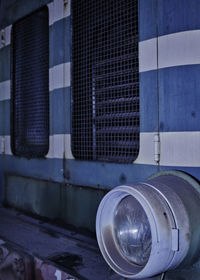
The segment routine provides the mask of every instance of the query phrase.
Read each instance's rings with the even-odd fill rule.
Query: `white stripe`
[[[49,16],[49,25],[52,25],[54,22],[54,3],[52,2],[47,5],[48,6]]]
[[[51,91],[55,89],[66,87],[69,87],[71,83],[71,79],[70,68],[71,65],[69,61],[68,63],[60,64],[53,67],[49,69],[49,90]],[[11,99],[10,98],[10,80],[7,80],[3,82],[0,82],[0,101],[7,100]]]
[[[10,44],[11,42],[11,35],[12,25],[11,25],[5,28],[5,44],[6,46]]]
[[[184,65],[199,64],[200,62],[200,53],[199,49],[200,43],[200,30],[195,30],[191,31],[188,31],[176,33],[160,37],[158,42],[159,48],[159,60],[158,58],[159,64],[159,68],[170,67]]]
[[[168,67],[172,67],[184,65],[189,65],[200,64],[200,53],[199,49],[200,43],[200,30],[194,30],[190,31],[187,31],[175,33],[158,37],[159,38],[154,38],[150,40],[143,41],[139,43],[139,62],[140,72],[143,72],[151,70],[155,70],[157,67],[157,42],[158,44],[158,67],[159,69]]]
[[[8,135],[3,137],[5,137],[5,154],[12,155],[11,146],[11,137]]]
[[[6,100],[10,99],[10,80],[6,80],[8,81],[0,82],[0,101]]]
[[[71,135],[69,134],[56,134],[58,135],[53,135],[49,137],[49,142],[50,140],[49,147],[50,147],[49,150],[48,155],[47,153],[46,158],[54,158],[63,159],[64,155],[66,159],[72,159],[74,158],[71,152]],[[11,148],[11,139],[10,135],[6,135],[4,136],[0,136],[0,152],[1,154],[12,155]]]
[[[153,70],[157,69],[157,40],[156,38],[148,40],[144,41],[143,41],[139,43],[139,71],[142,72]]]
[[[54,158],[63,159],[64,157],[67,159],[73,159],[73,156],[71,152],[71,135],[69,134],[58,134],[50,136],[50,146],[49,151],[46,157],[49,158]]]
[[[71,5],[71,0],[54,0],[52,3],[48,4],[49,12],[49,25],[51,25],[57,21],[62,19],[70,15]]]
[[[54,90],[55,89],[66,87],[69,87],[71,83],[70,67],[71,65],[69,61],[68,63],[60,64],[55,66],[51,68],[50,67],[49,74],[49,83],[50,91]]]
[[[59,134],[57,135],[53,135],[49,137],[49,151],[47,155],[45,156],[48,158],[63,158],[64,150],[64,136],[63,134]]]
[[[200,167],[200,131],[195,132],[164,132],[160,133],[161,149],[160,165],[167,166],[190,167]],[[50,136],[50,147],[49,152],[46,157],[49,158],[56,158],[61,159],[64,157],[68,159],[74,159],[71,150],[71,134],[59,134]],[[133,164],[141,164],[156,165],[156,162],[154,160],[154,139],[155,133],[140,133],[140,150],[139,155],[137,159]],[[5,154],[10,155],[12,154],[10,146],[10,136],[6,135],[7,136],[0,136],[0,140],[1,154]]]
[[[195,131],[193,132],[164,132],[160,134],[161,148],[161,152],[160,163],[161,165],[170,166],[181,166],[200,167],[200,131]]]
[[[200,167],[200,131],[194,131],[189,132],[164,132],[160,133],[160,165],[166,166],[195,167]],[[156,165],[156,162],[154,160],[154,139],[155,133],[140,133],[140,151],[138,157],[134,163],[139,164],[147,164]]]
[[[11,143],[10,145],[11,140],[10,135],[6,135],[4,136],[0,136],[0,152],[1,154],[12,155],[11,148]]]
[[[140,133],[140,145],[139,154],[137,158],[134,162],[136,164],[146,164],[155,165],[156,163],[154,160],[154,137],[155,133]]]
[[[0,48],[2,48],[10,44],[11,42],[11,33],[12,25],[10,25],[0,31]]]

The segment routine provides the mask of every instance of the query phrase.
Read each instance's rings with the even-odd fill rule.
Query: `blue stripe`
[[[159,171],[157,166],[133,164],[119,164],[96,162],[77,161],[72,159],[63,161],[62,159],[28,159],[7,155],[0,155],[0,162],[3,167],[3,174],[7,173],[35,178],[53,181],[63,183],[69,183],[75,185],[93,187],[107,189],[123,184],[128,183],[132,183],[144,180],[148,177]],[[64,168],[64,174],[62,173]]]
[[[68,160],[67,159],[63,167],[63,159],[28,159],[7,155],[0,155],[0,163],[3,173],[8,173],[12,174],[57,182],[65,182],[76,185],[109,189],[118,185],[138,182],[143,181],[150,176],[160,171],[174,169],[187,172],[198,179],[200,179],[200,167],[184,167],[162,166],[159,167],[151,165],[135,164],[120,164],[96,162],[90,162],[74,160]],[[65,165],[65,173],[65,180],[63,174],[63,168]]]
[[[139,37],[140,41],[146,40],[155,37],[169,34],[183,31],[200,29],[200,16],[199,18],[200,10],[200,1],[196,0],[160,0],[139,0]],[[156,25],[158,26],[158,30],[156,32]]]
[[[199,108],[200,100],[200,85],[199,81],[200,65],[189,65],[187,66],[183,66],[167,68],[159,70],[159,80],[160,114],[160,131],[164,132],[173,131],[200,131],[200,112]]]
[[[10,102],[9,100],[5,100],[0,102],[0,135],[9,135],[10,133]]]
[[[57,134],[67,134],[71,133],[71,91],[70,87],[66,87],[68,88],[63,88],[57,89],[51,92],[50,93],[50,135]],[[4,101],[0,101],[0,135],[10,135],[10,100],[2,100]]]
[[[1,166],[3,166],[3,174],[8,173],[17,175],[26,176],[34,178],[47,180],[59,182],[63,182],[63,170],[62,172],[63,163],[61,159],[28,159],[21,157],[17,157],[10,155],[0,155],[0,158]]]
[[[200,117],[200,113],[197,105],[200,104],[200,99],[199,90],[200,92],[199,77],[200,65],[187,65],[189,66],[172,67],[159,70],[159,91],[160,113],[160,132],[177,131],[200,131],[200,126],[199,121]],[[157,99],[156,71],[148,71],[140,74],[140,117],[141,115],[140,128],[141,132],[154,132],[158,130],[157,125],[158,124],[157,117],[158,104]],[[71,119],[70,105],[71,103],[71,92],[70,88],[64,88],[60,89],[57,89],[50,93],[50,135],[55,134],[61,134],[70,133]],[[0,101],[0,134],[10,134],[10,111],[9,100]]]
[[[158,35],[160,36],[172,33],[189,30],[193,30],[200,29],[200,1],[198,0],[163,0],[158,0],[158,14],[159,12],[158,19],[158,28],[159,26]]]
[[[71,50],[71,18],[72,17],[68,16],[54,23],[50,28],[50,67],[52,67],[55,65],[61,64],[63,63],[70,62]]]
[[[71,128],[71,91],[70,87],[66,87],[68,88],[61,88],[54,90],[50,93],[50,135],[57,134],[69,134],[71,131],[70,126]]]
[[[69,15],[68,17],[67,17],[56,22],[51,26],[50,27],[50,59],[50,67],[52,67],[56,65],[68,62],[70,62],[71,52],[71,19]],[[9,45],[0,50],[0,82],[7,80],[10,80],[10,52],[11,46]]]
[[[154,132],[158,131],[158,107],[157,86],[157,71],[150,71],[146,72],[140,73],[140,131],[143,132]]]
[[[144,180],[152,174],[158,172],[158,167],[151,165],[129,164],[122,164],[110,163],[82,161],[76,160],[66,160],[66,164],[65,171],[68,180],[71,184],[87,186],[101,188],[109,189],[116,186],[128,183],[132,183]]]
[[[139,0],[139,40],[141,41],[156,37],[157,35],[156,26],[157,22],[157,1],[153,0]]]
[[[0,82],[7,80],[10,80],[10,45],[7,46],[0,49]]]

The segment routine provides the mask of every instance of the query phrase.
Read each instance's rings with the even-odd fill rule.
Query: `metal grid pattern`
[[[73,94],[72,129],[72,151],[75,158],[87,160],[94,160],[120,162],[131,162],[137,157],[139,148],[139,84],[138,49],[138,0],[89,0],[85,1],[81,0],[72,0],[72,26],[73,30],[72,65],[72,86]]]
[[[49,142],[49,35],[48,12],[47,6],[20,20],[13,25],[12,34],[12,117],[12,150],[15,155],[29,157],[42,157],[48,152]]]

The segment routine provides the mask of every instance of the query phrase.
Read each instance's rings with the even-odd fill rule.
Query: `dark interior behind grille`
[[[138,0],[89,0],[85,1],[81,0],[72,0],[72,25],[73,29],[72,68],[73,112],[72,110],[72,148],[73,154],[76,158],[88,160],[96,160],[120,162],[131,162],[137,157],[139,148],[139,82],[138,59]]]
[[[11,67],[12,71],[12,149],[15,155],[29,157],[42,157],[48,152],[49,140],[49,35],[48,12],[47,6],[38,11],[20,20],[13,25],[12,34],[12,63]]]

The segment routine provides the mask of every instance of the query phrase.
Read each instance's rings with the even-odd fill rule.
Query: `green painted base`
[[[105,193],[103,190],[84,187],[79,187],[67,184],[63,184],[19,176],[7,175],[5,182],[5,202],[7,205],[26,212],[26,213],[35,214],[47,218],[60,221],[78,228],[85,229],[95,233],[95,227],[96,211],[101,200]]]

